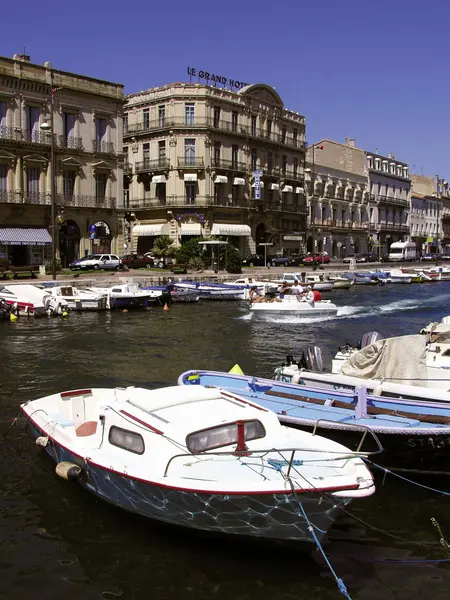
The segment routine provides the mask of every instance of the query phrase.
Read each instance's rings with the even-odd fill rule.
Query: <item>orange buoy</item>
[[[163,308],[164,311],[169,311],[169,308],[167,302],[166,302]]]

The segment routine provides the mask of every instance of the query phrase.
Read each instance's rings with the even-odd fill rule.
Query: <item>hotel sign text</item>
[[[232,88],[240,89],[249,84],[245,82],[242,82],[219,75],[214,73],[210,73],[206,71],[197,69],[192,67],[188,67],[187,71],[190,78],[195,77],[201,79],[205,79],[207,83],[212,82],[216,83]]]

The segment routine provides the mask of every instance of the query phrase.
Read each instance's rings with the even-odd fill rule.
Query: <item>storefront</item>
[[[143,254],[152,250],[156,238],[163,235],[169,235],[169,225],[167,222],[161,223],[151,223],[134,225],[132,232],[133,240],[133,248],[136,249],[139,254]]]
[[[251,236],[251,231],[250,226],[243,224],[214,223],[211,230],[211,236],[219,236],[226,237],[228,242],[239,250],[242,255],[248,252],[249,240]]]
[[[47,254],[46,251],[51,245],[51,237],[47,229],[39,228],[26,228],[13,227],[9,228],[0,228],[0,257],[7,259],[10,265],[15,266],[44,265]]]
[[[91,242],[91,254],[109,254],[111,251],[111,233],[110,228],[106,222],[102,221],[98,221],[89,226],[89,235]]]
[[[69,268],[70,263],[78,259],[80,255],[80,240],[81,236],[80,229],[76,222],[72,220],[66,220],[61,225],[59,231],[59,249],[62,268]]]

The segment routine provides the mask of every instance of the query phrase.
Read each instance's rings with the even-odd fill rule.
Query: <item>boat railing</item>
[[[380,454],[384,449],[378,437],[371,427],[363,425],[350,423],[346,423],[325,419],[317,419],[314,424],[312,434],[317,435],[317,429],[322,425],[324,429],[339,429],[343,428],[355,431],[360,431],[362,435],[357,447],[355,453],[359,455],[361,454],[365,456]],[[377,450],[365,452],[361,450],[364,442],[369,433],[377,445]]]
[[[285,448],[247,449],[244,451],[237,450],[221,451],[204,451],[180,453],[172,456],[168,461],[165,468],[163,477],[167,477],[170,465],[175,459],[186,457],[195,458],[225,456],[241,457],[252,456],[263,458],[268,454],[273,453],[278,453],[288,467],[286,475],[282,475],[287,479],[293,466],[296,466],[294,462],[295,454],[303,452],[326,454],[326,458],[320,459],[314,459],[314,462],[346,461],[356,458],[364,458],[381,453],[384,450],[376,435],[369,428],[365,428],[366,430],[356,452],[346,448],[346,452],[329,449],[304,447],[300,448]],[[375,439],[378,449],[374,451],[367,451],[363,452],[359,450],[367,433],[371,433]],[[290,460],[286,459],[283,455],[284,452],[290,453]],[[310,461],[305,460],[301,460],[301,465]],[[361,429],[365,426],[357,426]],[[315,428],[313,433],[315,436]]]

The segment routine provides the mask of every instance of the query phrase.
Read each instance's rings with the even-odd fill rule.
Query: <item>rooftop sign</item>
[[[193,77],[200,79],[206,80],[207,85],[211,83],[219,84],[225,87],[240,89],[248,85],[248,83],[228,78],[224,76],[213,73],[209,73],[208,71],[200,70],[192,67],[188,67],[187,72],[191,82]]]

